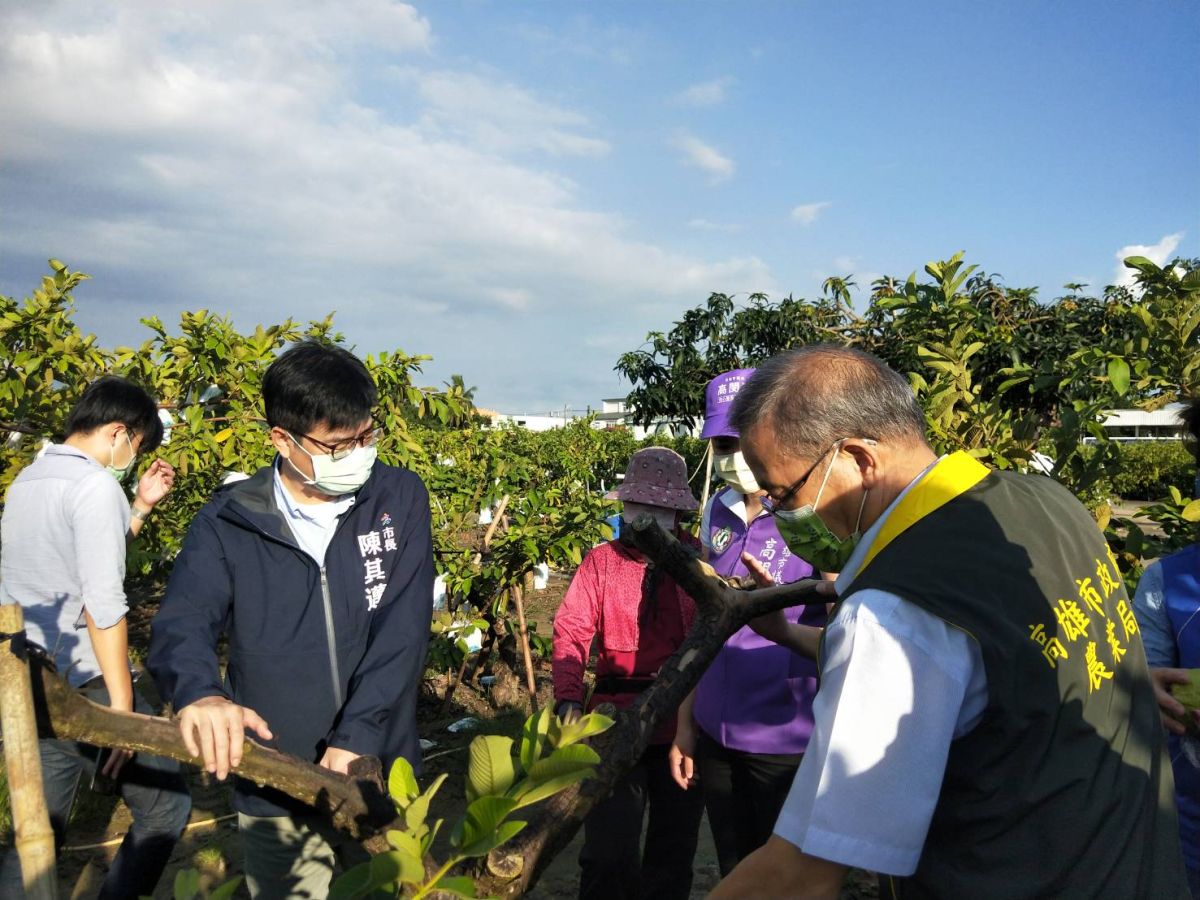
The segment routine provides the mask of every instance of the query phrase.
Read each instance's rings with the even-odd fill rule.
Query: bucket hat
[[[739,437],[738,431],[732,427],[729,418],[733,404],[741,388],[756,371],[752,368],[733,370],[719,374],[708,383],[706,390],[706,404],[704,425],[700,435],[704,439],[715,437]]]
[[[631,457],[624,480],[620,486],[606,494],[606,498],[632,502],[685,511],[698,510],[699,504],[688,486],[686,461],[677,452],[663,447],[650,447],[638,451]]]

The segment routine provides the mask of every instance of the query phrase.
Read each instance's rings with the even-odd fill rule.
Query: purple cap
[[[733,403],[742,387],[756,371],[752,368],[734,370],[720,374],[710,381],[706,390],[706,404],[705,419],[701,437],[705,439],[716,437],[739,437],[738,433],[728,421]]]

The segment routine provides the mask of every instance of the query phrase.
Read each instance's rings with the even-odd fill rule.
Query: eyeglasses
[[[301,432],[298,437],[305,438],[327,453],[331,459],[335,461],[346,458],[359,447],[367,447],[375,445],[382,434],[382,429],[377,423],[373,423],[370,427],[356,436],[331,443],[319,440]]]
[[[817,459],[802,476],[787,489],[782,496],[777,499],[769,496],[764,496],[761,501],[763,509],[773,516],[779,514],[811,476],[817,467],[834,448],[840,445],[840,441],[832,445],[823,453]]]

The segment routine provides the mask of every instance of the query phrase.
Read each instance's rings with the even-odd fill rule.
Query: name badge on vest
[[[711,545],[713,550],[717,553],[723,553],[730,545],[733,537],[731,528],[727,527],[723,527],[712,535]]]

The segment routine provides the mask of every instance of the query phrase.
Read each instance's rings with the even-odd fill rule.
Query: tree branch
[[[327,814],[334,825],[357,839],[366,839],[384,830],[396,817],[395,807],[386,795],[377,761],[365,763],[366,778],[343,775],[261,745],[246,738],[242,761],[233,771],[241,777],[262,786],[270,786]],[[168,719],[112,710],[87,700],[58,675],[47,658],[40,654],[29,654],[39,732],[43,737],[80,741],[102,747],[118,747],[170,758],[199,766],[203,763],[185,748],[178,724]]]
[[[830,597],[816,593],[820,580],[810,579],[760,590],[739,590],[729,585],[679,541],[659,527],[650,516],[642,515],[631,526],[634,544],[678,583],[697,603],[697,615],[683,643],[660,669],[652,686],[627,710],[606,712],[616,718],[615,726],[591,741],[602,759],[595,776],[554,796],[538,809],[526,828],[513,841],[491,852],[479,880],[482,893],[516,897],[531,889],[551,860],[568,845],[594,805],[608,796],[616,783],[639,761],[657,727],[676,711],[730,636],[755,617],[790,606],[828,603]]]

